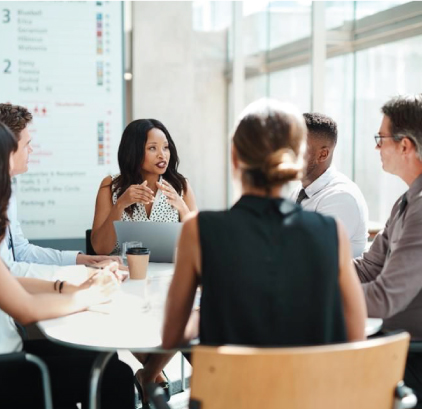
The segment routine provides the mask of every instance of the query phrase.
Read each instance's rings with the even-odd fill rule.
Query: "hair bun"
[[[262,171],[268,181],[268,182],[278,184],[301,178],[302,174],[303,164],[298,162],[298,158],[292,149],[282,148],[268,156],[262,168]]]

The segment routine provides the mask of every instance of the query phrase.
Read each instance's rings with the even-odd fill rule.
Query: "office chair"
[[[410,336],[407,332],[394,335],[360,342],[320,346],[285,348],[253,348],[234,346],[211,347],[201,346],[193,348],[193,370],[190,409],[255,409],[261,407],[268,409],[288,408],[293,409],[374,409],[411,408],[416,405],[416,397],[410,388],[406,388],[402,382]],[[146,387],[152,401],[157,409],[167,409],[159,387],[153,384]]]
[[[45,363],[38,357],[34,355],[23,352],[16,352],[18,353],[0,354],[0,366],[1,370],[7,371],[11,366],[15,366],[21,364],[23,367],[29,364],[33,364],[38,367],[41,377],[43,387],[43,391],[44,405],[45,409],[53,409],[51,390],[51,385],[49,373],[48,369]],[[1,384],[1,388],[7,388],[7,377],[2,377]],[[23,383],[22,388],[22,393],[25,394],[25,386]],[[19,398],[17,395],[16,399],[16,403],[19,404]],[[3,407],[1,400],[0,402],[0,407]]]
[[[411,341],[409,345],[409,353],[422,353],[422,341]]]
[[[86,254],[89,255],[96,255],[96,253],[92,246],[91,241],[91,237],[92,229],[88,229],[85,234],[86,244]]]

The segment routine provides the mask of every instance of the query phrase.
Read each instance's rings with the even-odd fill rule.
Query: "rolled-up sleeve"
[[[45,248],[31,244],[29,242],[24,235],[17,217],[16,200],[13,195],[9,204],[8,215],[10,222],[10,227],[13,238],[13,244],[16,262],[33,263],[47,265],[57,265],[61,266],[68,265],[75,265],[77,256],[80,252],[76,251],[62,251],[49,248]]]

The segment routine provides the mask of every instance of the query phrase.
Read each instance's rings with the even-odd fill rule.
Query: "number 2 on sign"
[[[5,67],[3,72],[9,74],[11,73],[10,69],[11,65],[11,61],[7,59],[4,60],[5,64]]]

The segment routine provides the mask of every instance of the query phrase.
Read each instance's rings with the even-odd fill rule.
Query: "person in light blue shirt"
[[[9,225],[4,239],[0,244],[0,256],[9,268],[13,275],[17,276],[36,277],[42,277],[46,279],[54,279],[54,275],[60,266],[80,264],[94,264],[111,258],[107,256],[89,256],[77,251],[61,251],[49,248],[45,248],[31,244],[25,237],[18,220],[16,199],[13,193],[9,202],[8,213]],[[18,146],[12,171],[12,176],[16,176],[24,173],[28,171],[28,162],[29,156],[32,152],[31,139],[28,129],[28,125],[32,119],[32,114],[24,107],[8,104],[0,104],[0,121],[4,123],[13,133],[18,142]]]
[[[38,356],[44,360],[50,374],[54,409],[75,408],[78,402],[87,403],[89,395],[89,385],[92,365],[98,356],[98,352],[66,347],[46,340],[25,340],[21,338],[15,325],[14,320],[27,324],[38,321],[55,318],[85,310],[90,306],[110,301],[110,292],[118,288],[120,280],[117,271],[117,263],[112,263],[103,270],[98,269],[85,281],[78,285],[63,281],[54,285],[46,280],[24,277],[12,277],[4,263],[0,259],[0,356],[20,351]],[[31,366],[15,361],[13,365],[0,365],[0,408],[38,408],[44,405],[39,380],[39,374]],[[134,401],[133,374],[131,369],[117,358],[116,353],[108,364],[102,380],[101,395],[102,408],[134,409]],[[10,176],[17,148],[17,141],[8,128],[0,122],[0,241],[6,238],[8,226],[7,209],[11,193],[11,183]]]

